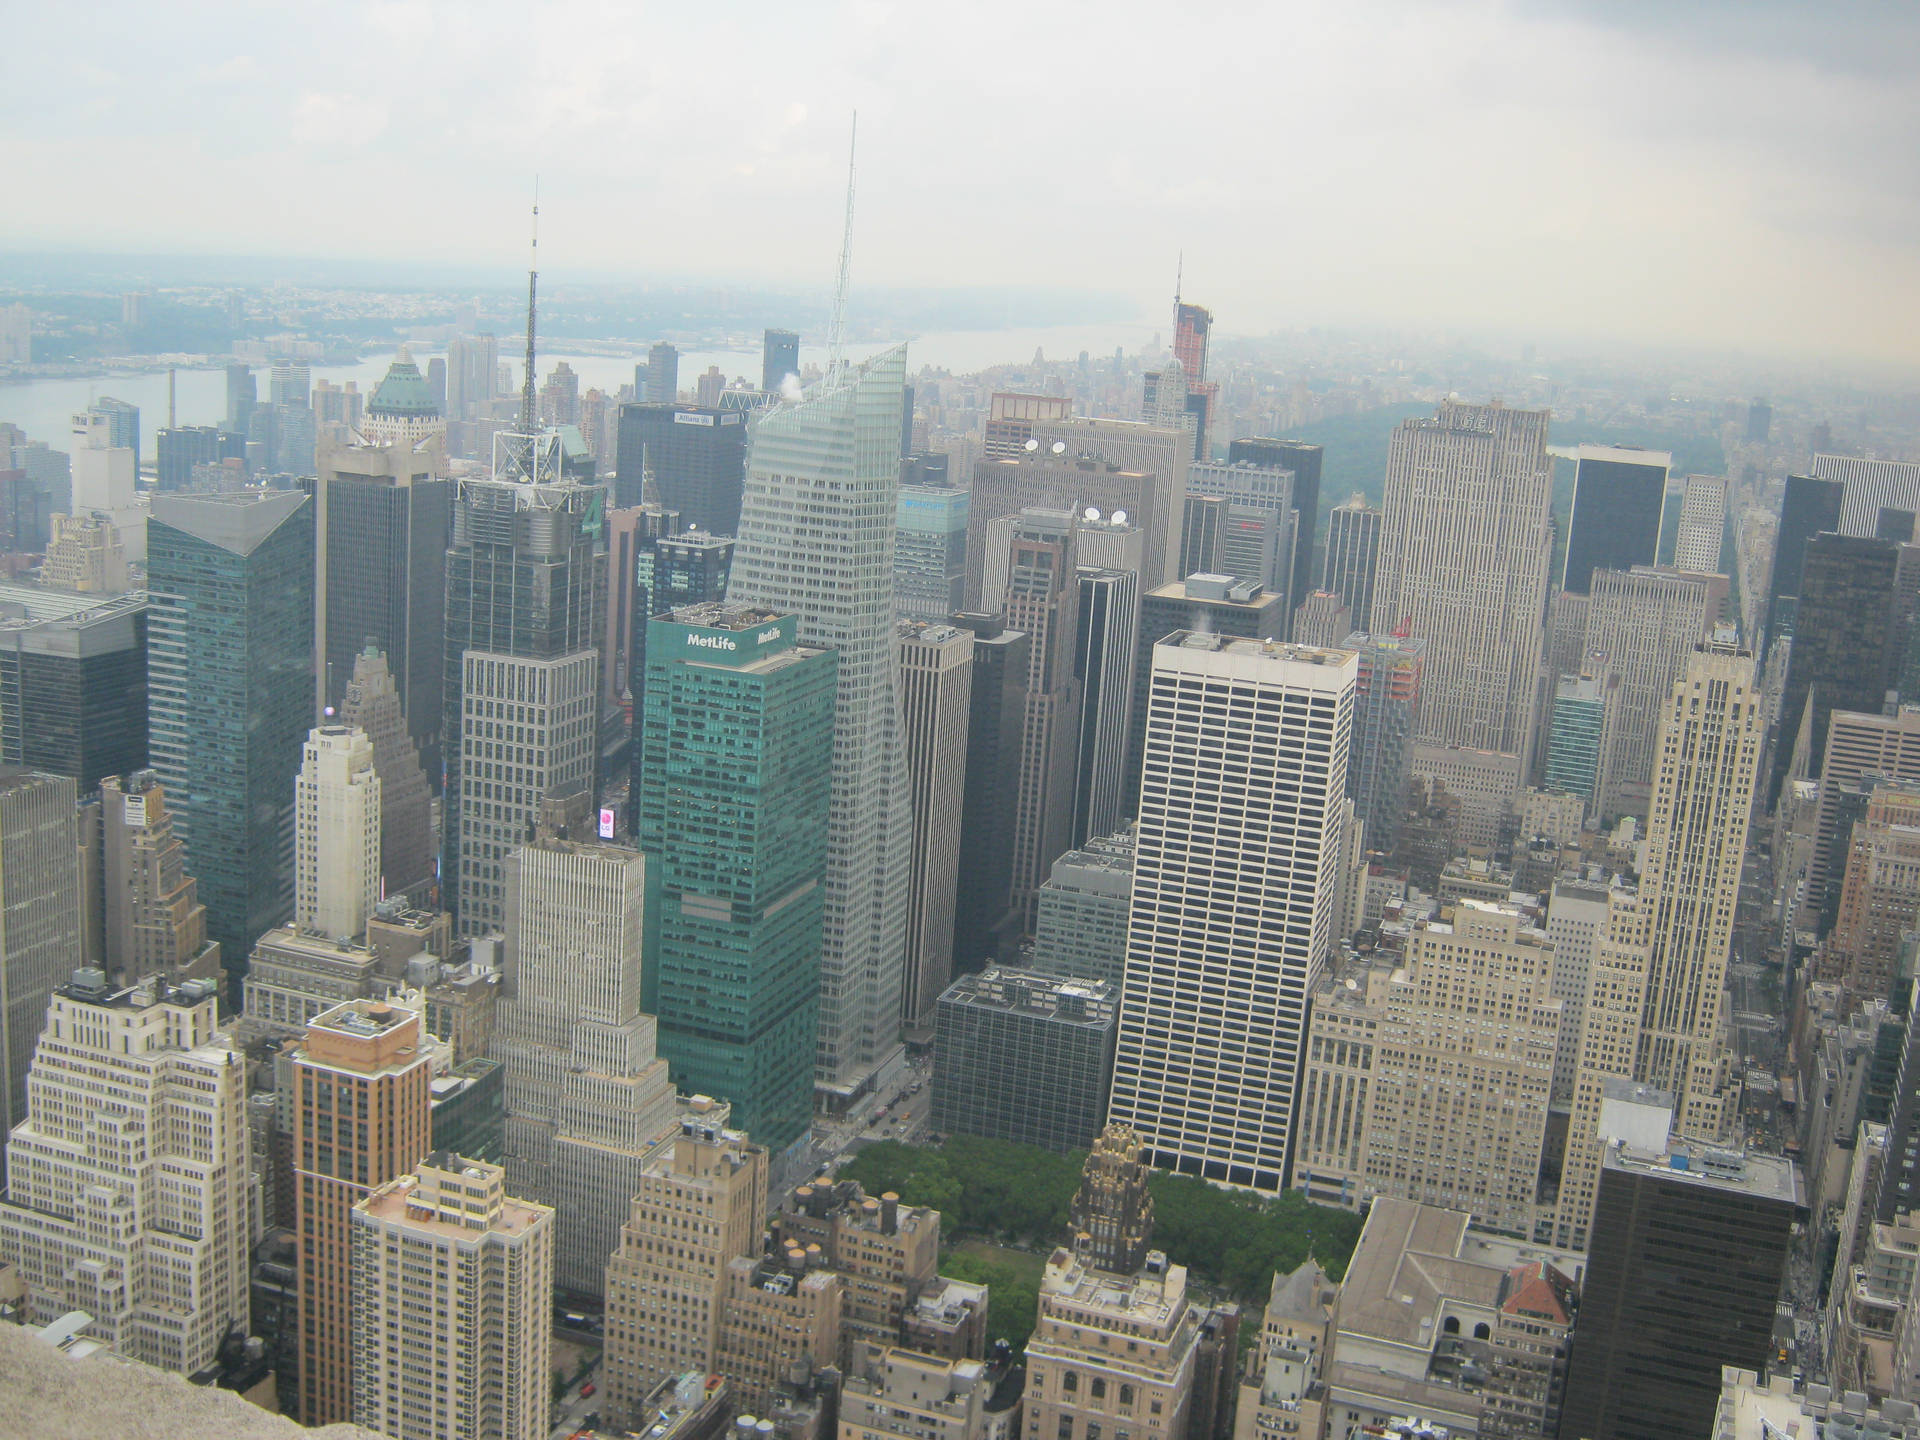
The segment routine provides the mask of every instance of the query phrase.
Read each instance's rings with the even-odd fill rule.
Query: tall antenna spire
[[[827,374],[829,383],[836,381],[844,365],[845,320],[849,289],[851,240],[855,197],[855,152],[857,140],[857,111],[854,111],[850,135],[846,208],[836,292],[829,335],[829,352]]]
[[[530,258],[525,365],[520,426],[522,434],[534,434],[535,416],[535,360],[537,269],[538,179],[536,175],[532,213],[532,238]]]
[[[1176,276],[1176,291],[1175,296],[1176,312],[1182,301],[1184,254],[1183,248],[1178,253]]]

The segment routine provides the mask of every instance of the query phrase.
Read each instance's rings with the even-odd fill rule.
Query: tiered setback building
[[[501,1167],[436,1150],[408,1174],[372,1191],[352,1211],[354,1423],[396,1437],[470,1436],[487,1440],[538,1440],[549,1433],[554,1211],[507,1195]]]
[[[716,1349],[728,1263],[757,1253],[768,1200],[768,1158],[766,1150],[725,1127],[725,1109],[713,1107],[682,1119],[678,1134],[648,1157],[619,1244],[608,1261],[605,1284],[605,1383],[608,1412],[617,1420],[632,1424],[644,1397],[663,1379],[690,1371],[715,1371]]]
[[[1218,1181],[1272,1191],[1286,1184],[1308,996],[1331,947],[1340,862],[1339,819],[1347,768],[1357,661],[1352,653],[1179,631],[1154,645],[1128,956],[1110,1115],[1138,1131],[1156,1164]]]
[[[657,930],[657,891],[651,862],[637,850],[562,838],[558,828],[544,827],[534,841],[507,857],[507,926],[496,1027],[489,1054],[504,1064],[505,1162],[511,1191],[554,1207],[553,1282],[570,1293],[597,1295],[651,1150],[676,1127],[676,1100],[666,1061],[656,1056],[656,1019],[641,1009],[645,937]],[[585,796],[576,797],[575,832],[588,828]]]
[[[319,934],[343,937],[360,936],[381,894],[381,781],[374,767],[372,744],[364,732],[343,724],[314,728],[306,742],[304,763],[295,781],[295,927]]]
[[[7,1144],[7,1194],[0,1202],[0,1260],[16,1268],[34,1319],[45,1325],[77,1309],[92,1317],[84,1332],[137,1361],[190,1375],[212,1364],[229,1332],[249,1327],[249,1258],[261,1219],[250,1170],[244,1059],[217,1029],[217,982],[200,979],[175,988],[160,980],[110,992],[98,970],[81,970],[51,1000],[33,1069],[30,1106]]]
[[[421,753],[409,730],[393,674],[383,653],[369,648],[356,656],[339,715],[343,724],[364,731],[372,745],[372,765],[380,781],[380,871],[383,896],[422,895],[433,877],[433,840],[432,803]],[[439,748],[439,720],[435,720],[432,755],[437,759]]]
[[[103,899],[103,961],[111,982],[122,987],[156,974],[176,983],[199,978],[221,979],[219,947],[207,939],[206,910],[198,900],[197,882],[185,872],[185,849],[175,834],[162,790],[153,771],[138,771],[125,778],[110,775],[101,781],[100,801]]]

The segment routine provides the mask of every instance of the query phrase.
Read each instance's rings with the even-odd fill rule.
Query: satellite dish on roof
[[[1066,445],[1064,441],[1060,440],[1055,440],[1051,446],[1052,453],[1057,455],[1065,453]]]
[[[1083,520],[1089,522],[1097,522],[1102,518],[1100,510],[1096,507],[1092,506],[1087,506],[1083,512]]]
[[[1124,525],[1127,521],[1127,513],[1124,509],[1114,510],[1111,519],[1111,523],[1115,525]]]
[[[1036,439],[1032,438],[1028,438],[1024,443],[1024,448],[1030,452],[1038,450],[1040,442]]]

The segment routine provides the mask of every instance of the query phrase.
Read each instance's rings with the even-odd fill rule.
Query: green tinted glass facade
[[[638,813],[640,847],[660,859],[663,899],[658,962],[647,976],[643,1006],[659,1018],[658,1047],[680,1089],[731,1100],[734,1122],[777,1155],[805,1133],[810,1123],[820,983],[827,822],[838,654],[794,647],[794,619],[723,606],[649,622]],[[694,613],[721,623],[680,623]]]

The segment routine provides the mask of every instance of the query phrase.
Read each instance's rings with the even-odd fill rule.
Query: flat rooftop
[[[1623,1144],[1608,1146],[1602,1168],[1701,1187],[1729,1191],[1798,1206],[1806,1205],[1800,1173],[1790,1160],[1783,1157],[1674,1142],[1662,1153],[1636,1151]]]

